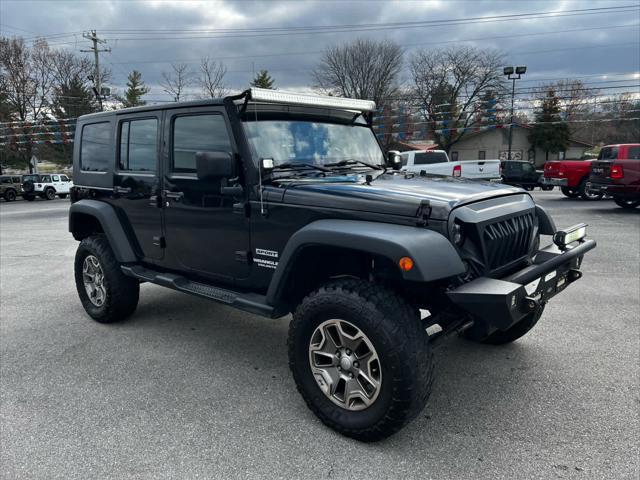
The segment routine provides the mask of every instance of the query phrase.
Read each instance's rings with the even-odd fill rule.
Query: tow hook
[[[535,299],[531,297],[525,297],[523,300],[523,305],[524,309],[530,312],[535,310],[539,307],[539,302]]]

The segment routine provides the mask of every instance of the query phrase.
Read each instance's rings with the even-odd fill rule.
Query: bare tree
[[[478,112],[486,102],[486,94],[492,91],[499,101],[505,91],[501,68],[504,62],[501,52],[482,50],[471,47],[452,47],[440,50],[420,50],[413,55],[410,65],[414,86],[414,92],[420,103],[423,116],[436,142],[444,149],[448,151],[468,133],[468,128],[478,125]]]
[[[319,88],[327,93],[347,97],[373,100],[381,106],[398,92],[398,78],[402,67],[403,57],[403,49],[395,43],[390,41],[378,41],[367,39],[359,39],[349,44],[332,46],[326,49],[319,64],[314,70],[313,75]]]
[[[198,82],[201,88],[203,98],[218,98],[223,97],[228,94],[228,90],[225,85],[224,81],[227,70],[226,66],[222,62],[218,62],[207,57],[201,58],[200,69],[200,74],[198,78]]]
[[[191,72],[186,64],[171,64],[172,70],[171,72],[162,72],[162,77],[163,79],[160,83],[164,91],[174,97],[175,101],[180,101],[181,98],[184,99],[188,96],[185,91],[193,82],[193,73]]]

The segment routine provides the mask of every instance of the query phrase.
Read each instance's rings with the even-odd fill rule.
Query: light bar
[[[556,245],[561,249],[565,249],[567,245],[573,242],[581,240],[585,238],[586,234],[586,229],[587,225],[583,223],[572,226],[567,229],[557,231],[554,235],[553,240]]]
[[[372,111],[377,107],[374,101],[319,95],[315,95],[303,93],[288,92],[276,90],[256,88],[250,88],[250,99],[254,101],[271,103],[286,104],[303,105],[325,107],[365,112]]]

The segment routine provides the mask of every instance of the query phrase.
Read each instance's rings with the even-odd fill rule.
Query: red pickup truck
[[[601,149],[597,160],[592,162],[589,191],[596,193],[605,193],[612,196],[616,204],[624,208],[634,208],[640,206],[640,144],[620,144],[606,146]]]
[[[591,191],[587,188],[593,160],[559,160],[545,162],[543,175],[544,175],[543,183],[546,185],[560,186],[563,194],[570,198],[575,198],[579,196],[586,200],[600,200],[604,193]]]

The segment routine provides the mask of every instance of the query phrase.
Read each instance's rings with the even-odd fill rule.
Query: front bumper
[[[487,335],[497,330],[507,330],[581,277],[580,267],[585,253],[597,246],[595,240],[585,240],[562,251],[555,245],[550,245],[538,251],[534,258],[533,264],[503,279],[496,279],[481,277],[448,292],[447,295],[454,304],[470,314],[474,319],[474,330]]]
[[[542,184],[546,185],[561,186],[568,186],[568,179],[566,178],[559,178],[543,177],[542,180]]]

